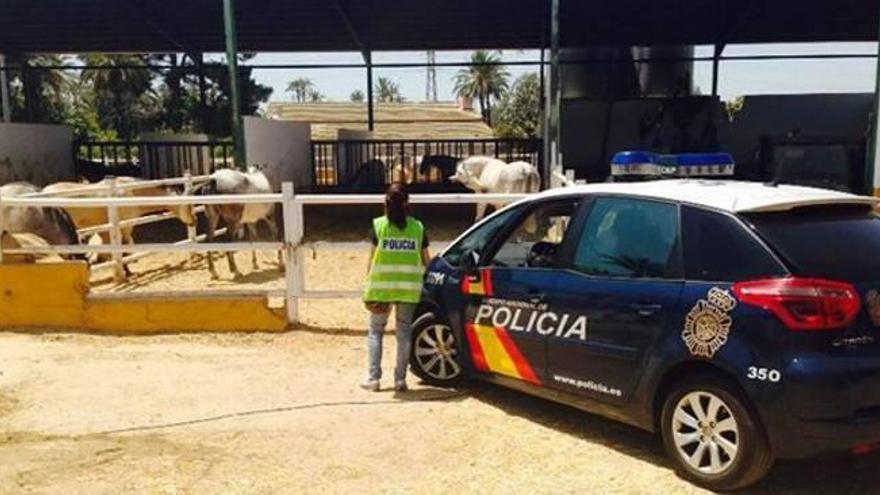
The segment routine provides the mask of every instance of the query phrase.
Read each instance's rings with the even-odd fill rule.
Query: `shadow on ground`
[[[477,383],[470,385],[472,397],[491,406],[500,408],[509,414],[536,422],[543,426],[588,442],[601,444],[622,453],[664,468],[672,469],[672,465],[665,452],[659,436],[621,423],[594,415],[563,405],[490,384]],[[880,493],[880,452],[860,456],[840,455],[804,460],[783,460],[778,462],[763,481],[741,493],[762,494]]]

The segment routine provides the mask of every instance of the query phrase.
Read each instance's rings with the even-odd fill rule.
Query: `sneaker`
[[[408,391],[408,387],[405,381],[401,380],[395,382],[395,392],[406,392]]]
[[[368,391],[377,392],[380,390],[380,384],[379,380],[369,379],[364,380],[366,381],[361,382],[360,387],[364,390]]]

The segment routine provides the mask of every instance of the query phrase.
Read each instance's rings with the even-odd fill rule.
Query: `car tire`
[[[413,323],[412,343],[410,357],[410,368],[413,373],[426,383],[433,385],[449,387],[459,384],[463,379],[464,370],[461,362],[462,348],[453,330],[446,320],[432,312],[428,312],[418,317]]]
[[[665,449],[675,464],[680,476],[698,485],[713,490],[734,490],[744,488],[757,482],[764,477],[772,466],[774,459],[767,438],[756,414],[738,390],[727,381],[713,375],[698,375],[682,382],[673,388],[664,401],[660,425]]]

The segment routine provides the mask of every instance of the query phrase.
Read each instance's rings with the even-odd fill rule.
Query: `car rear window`
[[[723,214],[685,206],[682,210],[682,220],[684,244],[685,272],[688,280],[709,281],[738,281],[785,275],[785,270],[748,230],[735,219]]]
[[[744,216],[789,265],[792,272],[798,275],[854,282],[880,281],[880,220],[866,206],[842,206],[805,207],[786,212],[749,214]]]

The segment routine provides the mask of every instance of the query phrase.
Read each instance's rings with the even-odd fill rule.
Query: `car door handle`
[[[645,317],[651,316],[659,312],[662,308],[661,304],[645,303],[636,303],[628,306],[640,316]]]

